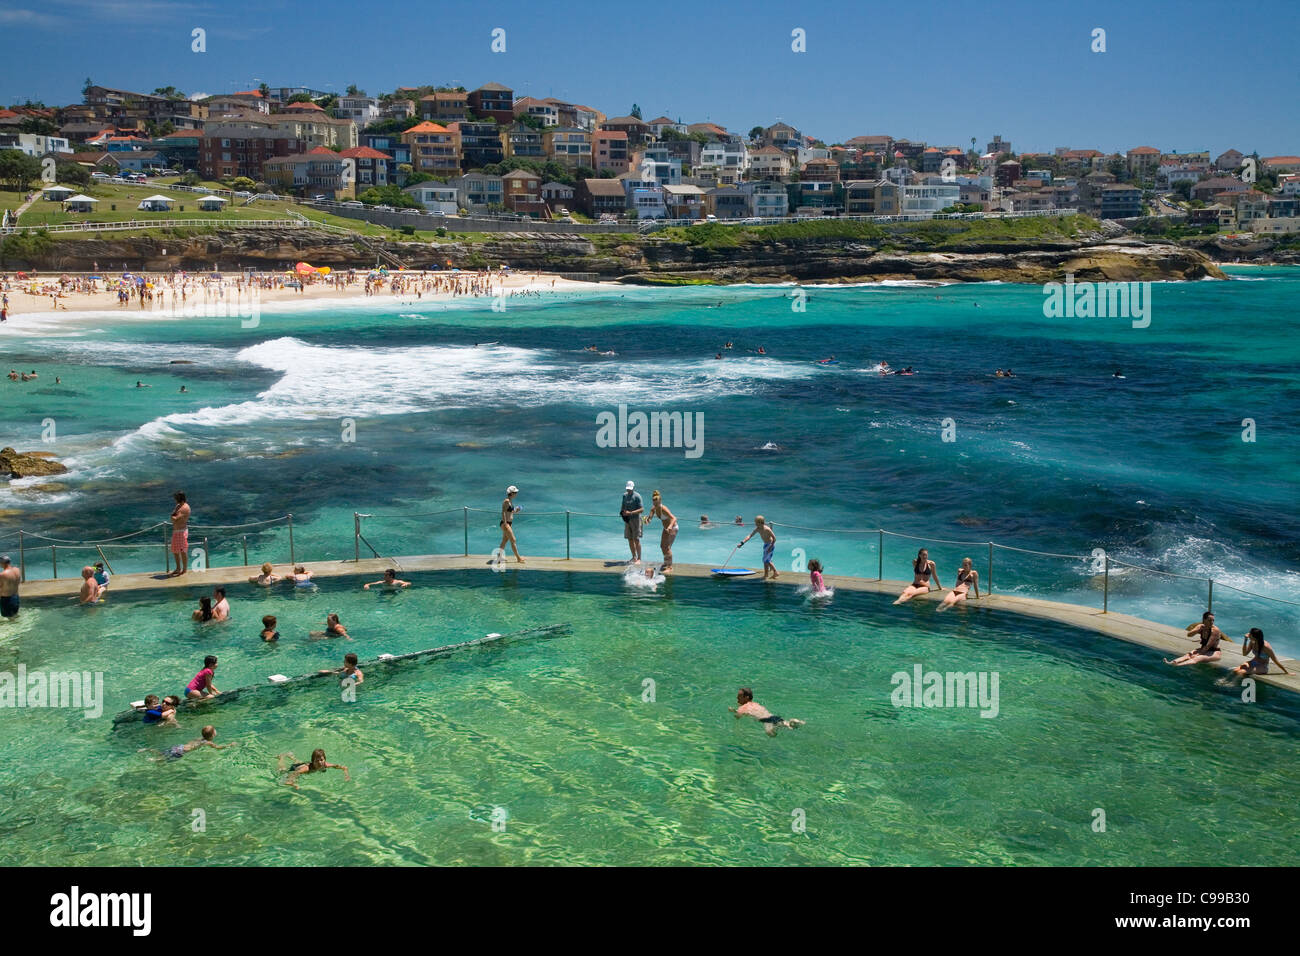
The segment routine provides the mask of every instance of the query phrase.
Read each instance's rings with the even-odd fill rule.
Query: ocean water
[[[483,298],[436,305],[380,299],[310,310],[267,311],[254,329],[235,318],[162,320],[136,313],[20,317],[0,331],[1,365],[41,371],[38,383],[0,381],[5,407],[0,443],[54,452],[72,472],[0,486],[0,547],[16,550],[18,528],[69,541],[114,537],[166,519],[176,487],[188,491],[198,526],[238,525],[293,513],[295,554],[300,560],[352,557],[354,512],[383,516],[363,519],[364,535],[379,553],[488,552],[499,542],[495,511],[508,484],[520,486],[518,531],[523,554],[626,555],[619,521],[613,515],[629,478],[647,499],[656,487],[681,520],[676,559],[720,565],[742,535],[734,528],[698,529],[700,514],[724,522],[763,514],[778,526],[777,566],[792,571],[817,556],[832,574],[904,576],[916,548],[928,544],[946,583],[965,555],[989,578],[987,541],[1065,557],[996,550],[992,571],[994,589],[1101,605],[1100,555],[1187,578],[1112,567],[1109,607],[1180,625],[1199,616],[1215,579],[1214,605],[1229,635],[1258,625],[1281,652],[1300,654],[1300,594],[1296,435],[1300,432],[1300,330],[1291,318],[1300,288],[1297,268],[1234,269],[1234,282],[1155,283],[1149,328],[1122,318],[1046,319],[1041,288],[1012,285],[813,287],[799,312],[785,287],[632,289],[507,300],[502,313]],[[702,455],[679,448],[599,447],[596,416],[620,407],[703,416]],[[204,533],[213,564],[289,559],[288,531],[284,524]],[[116,570],[154,570],[163,562],[161,531],[104,549]],[[60,577],[98,556],[92,549],[58,549]],[[28,576],[49,576],[49,547],[27,550]],[[880,376],[873,369],[881,361],[918,368],[916,376]],[[757,568],[757,541],[732,560]],[[646,554],[658,556],[657,535],[647,533]],[[1012,367],[1016,379],[993,378],[995,367]]]
[[[232,621],[198,626],[188,616],[198,592],[120,592],[93,609],[33,600],[0,643],[0,670],[102,672],[105,713],[89,720],[79,710],[0,709],[0,863],[11,865],[705,864],[1288,865],[1300,850],[1293,807],[1300,776],[1293,757],[1300,708],[1292,696],[1264,687],[1256,704],[1215,685],[1213,671],[1166,668],[1141,649],[1068,628],[971,606],[939,615],[931,604],[893,608],[885,596],[840,591],[829,603],[810,604],[796,589],[687,578],[666,580],[655,592],[630,587],[618,576],[485,569],[474,572],[412,574],[408,592],[362,592],[357,581],[332,578],[315,591],[231,587]],[[338,665],[350,649],[364,660],[532,627],[569,623],[568,636],[475,648],[435,660],[370,671],[351,702],[328,679],[185,710],[178,729],[112,723],[113,714],[144,694],[177,692],[211,654],[218,656],[215,684],[223,690]],[[997,674],[997,709],[898,707],[893,700],[896,676],[922,671]],[[316,746],[351,771],[302,776],[298,792],[282,785],[275,756],[286,751],[305,759]],[[728,714],[742,684],[775,714],[807,722],[768,739],[755,721]],[[200,749],[172,762],[155,762],[153,753],[193,740],[208,722],[229,750]],[[310,641],[330,612],[339,614],[354,640]],[[281,641],[269,647],[257,638],[263,613],[278,615]]]

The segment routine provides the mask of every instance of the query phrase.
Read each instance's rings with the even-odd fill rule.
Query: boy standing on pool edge
[[[755,519],[755,529],[739,543],[738,547],[742,546],[752,538],[755,533],[759,535],[764,544],[762,556],[765,581],[769,576],[773,579],[780,577],[773,563],[774,551],[776,540],[775,534],[762,515],[757,515]]]

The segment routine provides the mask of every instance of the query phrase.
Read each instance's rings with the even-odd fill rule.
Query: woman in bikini
[[[1220,641],[1226,636],[1214,624],[1214,614],[1207,610],[1203,615],[1201,622],[1187,625],[1186,634],[1199,637],[1200,645],[1196,650],[1183,655],[1173,660],[1164,659],[1164,663],[1176,666],[1185,666],[1191,664],[1216,661],[1221,658]]]
[[[301,774],[309,773],[324,772],[329,769],[342,769],[345,781],[351,780],[348,768],[343,765],[328,763],[323,748],[317,748],[313,752],[309,763],[296,762],[292,752],[278,755],[278,771],[288,775],[283,784],[298,789],[297,779]],[[290,763],[286,767],[286,758]]]
[[[1278,666],[1283,674],[1289,673],[1276,655],[1272,647],[1265,640],[1261,629],[1253,626],[1245,637],[1242,649],[1243,656],[1251,655],[1250,660],[1244,662],[1232,671],[1230,675],[1220,680],[1219,684],[1235,683],[1252,674],[1268,675],[1270,659]]]
[[[937,610],[943,611],[966,599],[969,589],[973,587],[975,599],[979,599],[978,582],[978,573],[973,567],[972,558],[965,557],[956,575],[954,587],[950,593],[946,596]]]
[[[676,517],[662,502],[660,491],[655,490],[652,495],[652,507],[643,520],[645,524],[649,524],[653,518],[659,517],[662,523],[661,546],[664,563],[662,569],[663,574],[672,573],[673,568],[672,545],[678,531],[678,523]]]
[[[931,578],[935,588],[942,588],[937,577],[937,571],[935,563],[929,559],[927,549],[921,548],[913,564],[914,570],[914,579],[912,585],[906,588],[894,603],[895,605],[903,603],[920,594],[927,593],[931,590]]]
[[[503,533],[498,550],[504,555],[505,547],[508,541],[518,563],[526,563],[519,553],[516,538],[512,526],[513,514],[520,510],[512,501],[518,493],[518,488],[512,485],[507,490],[506,497],[501,504],[501,517],[499,523]]]

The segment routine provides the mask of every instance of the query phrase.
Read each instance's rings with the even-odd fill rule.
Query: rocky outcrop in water
[[[47,457],[47,453],[21,453],[10,447],[0,448],[0,475],[12,479],[61,474],[68,471],[67,467]]]

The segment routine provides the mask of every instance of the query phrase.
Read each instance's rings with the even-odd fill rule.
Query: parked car
[[[362,202],[353,200],[355,201],[349,201],[342,203],[343,206],[349,208],[364,208],[364,204]]]

